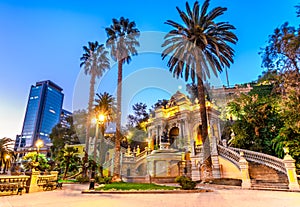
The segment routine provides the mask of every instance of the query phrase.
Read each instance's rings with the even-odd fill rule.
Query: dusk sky
[[[36,0],[19,1],[15,0],[0,0],[0,101],[0,138],[5,137],[15,138],[16,135],[21,133],[30,87],[38,81],[51,80],[61,87],[65,95],[63,108],[72,111],[79,108],[73,104],[80,99],[83,107],[87,103],[88,79],[81,81],[82,77],[79,66],[81,57],[83,52],[82,47],[89,41],[97,41],[105,44],[106,36],[104,28],[112,24],[112,18],[126,17],[135,22],[142,35],[157,37],[169,31],[171,27],[163,23],[169,19],[181,22],[176,6],[185,11],[185,1],[158,0],[144,1],[131,0],[127,1],[117,1]],[[237,45],[233,46],[235,50],[234,64],[228,69],[230,85],[254,81],[262,72],[261,59],[258,53],[275,29],[287,21],[294,26],[298,26],[300,20],[296,17],[295,6],[300,2],[291,0],[244,0],[240,1],[226,0],[211,0],[210,10],[217,6],[227,7],[228,9],[222,17],[216,20],[227,21],[236,27],[235,33],[239,39]],[[171,84],[180,85],[169,73],[165,62],[162,61],[158,50],[150,50],[151,44],[137,57],[133,57],[131,63],[124,67],[124,78],[128,80],[125,93],[140,85],[135,82],[146,75],[146,80],[154,77],[159,82],[166,81],[164,87],[156,83],[140,83],[142,90],[133,92],[125,99],[128,103],[145,102],[150,106],[159,99],[168,98],[172,89],[163,88]],[[104,91],[115,92],[117,75],[115,66],[99,85],[97,91]],[[220,77],[221,82],[215,86],[226,85],[224,73]],[[79,88],[86,91],[80,93],[82,97],[75,96],[78,92]],[[189,1],[191,5],[195,1]],[[158,41],[159,46],[163,43]]]

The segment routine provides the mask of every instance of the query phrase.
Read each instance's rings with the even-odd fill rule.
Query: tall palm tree
[[[105,49],[104,45],[100,44],[96,41],[94,42],[88,42],[88,48],[87,46],[83,46],[84,53],[80,59],[81,60],[80,67],[84,67],[84,70],[85,74],[90,76],[90,88],[89,95],[88,110],[88,114],[86,122],[86,145],[85,149],[87,154],[88,154],[89,144],[89,135],[91,119],[91,114],[93,109],[93,105],[95,92],[95,84],[96,78],[101,77],[105,71],[106,70],[110,68],[110,65],[108,57],[107,58],[108,53]]]
[[[131,60],[131,56],[137,55],[136,47],[138,47],[139,43],[137,39],[139,36],[139,30],[135,27],[136,25],[134,21],[128,21],[130,20],[123,17],[121,17],[120,20],[112,19],[113,23],[110,27],[105,28],[108,38],[106,42],[106,46],[111,49],[110,50],[111,57],[118,63],[117,100],[116,132],[115,147],[114,172],[114,178],[119,180],[120,176],[120,151],[121,129],[121,110],[122,88],[122,76],[123,64],[125,63],[129,64]]]
[[[101,152],[104,150],[104,143],[103,141],[105,129],[108,124],[114,121],[115,121],[116,111],[116,104],[115,99],[113,96],[106,92],[102,93],[98,94],[96,94],[97,98],[95,100],[96,104],[94,109],[96,116],[98,116],[102,115],[104,119],[105,120],[101,120],[104,122],[100,124],[100,134],[101,132],[100,141],[100,156],[99,154],[100,160],[100,168],[102,168],[103,160],[104,162],[103,155],[105,155]],[[97,144],[96,146],[98,134],[97,136],[96,134],[95,139],[94,152],[94,156],[96,156],[97,150]],[[97,129],[95,133],[98,133]],[[95,128],[98,129],[98,128],[99,127]],[[102,171],[101,174],[102,176]]]
[[[168,62],[169,70],[177,77],[184,77],[187,82],[190,78],[193,82],[197,81],[198,94],[198,98],[200,106],[200,113],[202,125],[202,134],[204,161],[205,166],[209,166],[205,169],[211,170],[210,148],[209,146],[208,131],[207,116],[205,104],[205,94],[204,81],[211,76],[211,71],[216,76],[222,71],[224,67],[230,67],[230,65],[233,61],[234,51],[229,44],[236,44],[238,39],[232,31],[236,28],[227,22],[216,22],[216,18],[222,15],[227,9],[222,7],[217,7],[208,12],[209,0],[205,0],[201,8],[201,10],[197,0],[194,4],[192,9],[186,1],[186,12],[183,11],[176,7],[179,14],[184,24],[177,23],[171,20],[164,22],[174,28],[165,36],[165,40],[162,46],[165,48],[162,54],[163,59],[170,55]]]

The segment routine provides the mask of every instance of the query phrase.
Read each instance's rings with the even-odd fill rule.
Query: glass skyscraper
[[[23,145],[18,147],[33,147],[37,139],[42,139],[44,142],[44,144],[50,143],[49,135],[56,124],[59,123],[61,114],[64,95],[61,88],[50,80],[45,81],[37,82],[35,86],[32,85],[30,91],[22,130],[21,137]]]

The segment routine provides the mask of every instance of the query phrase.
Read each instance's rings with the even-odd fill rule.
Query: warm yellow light
[[[105,116],[102,114],[100,114],[98,118],[99,121],[103,123],[105,119]]]
[[[10,159],[10,155],[8,154],[6,154],[5,159],[8,160]]]
[[[36,145],[35,143],[36,147],[38,147],[39,148],[43,146],[44,142],[43,144],[43,140],[39,139],[36,141]]]

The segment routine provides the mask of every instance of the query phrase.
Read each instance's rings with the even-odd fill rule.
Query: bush
[[[77,176],[76,179],[79,183],[85,183],[89,182],[89,177],[85,176]]]
[[[175,182],[179,183],[179,185],[180,185],[182,189],[186,190],[190,190],[195,189],[196,185],[196,182],[191,180],[189,177],[183,176],[178,176],[177,178],[176,176]]]
[[[110,184],[112,180],[112,177],[106,177],[96,176],[96,178],[95,179],[98,184]]]

